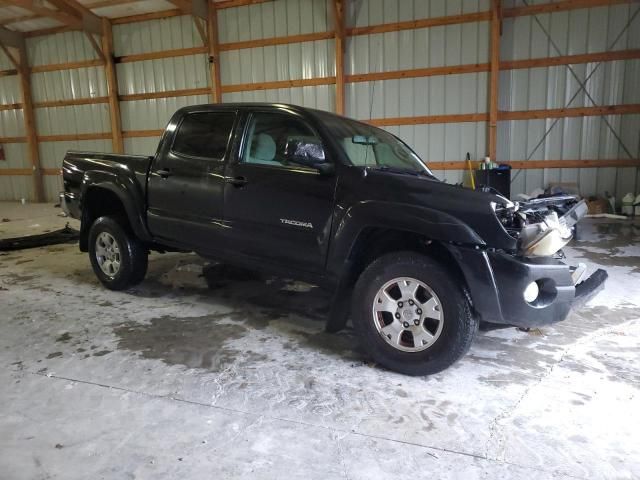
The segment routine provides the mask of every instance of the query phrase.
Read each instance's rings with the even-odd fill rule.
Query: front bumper
[[[580,307],[601,290],[607,278],[607,273],[603,270],[598,270],[586,280],[574,284],[573,268],[551,257],[516,257],[504,253],[479,250],[461,247],[451,247],[452,253],[457,259],[469,289],[474,309],[480,316],[482,320],[491,323],[504,324],[527,328],[551,324],[565,319],[572,308]],[[534,281],[539,287],[539,294],[534,301],[529,302],[525,300],[523,292]]]

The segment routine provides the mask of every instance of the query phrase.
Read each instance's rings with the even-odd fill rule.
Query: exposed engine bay
[[[518,250],[521,255],[528,257],[553,255],[565,246],[573,237],[575,224],[588,213],[588,208],[585,201],[573,195],[543,197],[520,202],[512,202],[506,199],[502,205],[495,205],[494,209],[500,221],[508,233],[518,240]]]

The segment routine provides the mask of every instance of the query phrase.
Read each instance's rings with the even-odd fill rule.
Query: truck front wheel
[[[461,286],[443,265],[426,256],[413,252],[397,252],[382,256],[368,266],[357,281],[353,297],[353,326],[363,347],[376,363],[395,371],[410,375],[425,375],[437,373],[452,365],[468,351],[478,327],[478,319],[473,316],[468,301]]]
[[[90,230],[88,243],[90,260],[95,274],[104,286],[112,290],[122,290],[139,283],[143,280],[147,270],[148,260],[148,251],[144,246],[127,227],[126,220],[122,220],[108,216],[104,216],[95,220]]]

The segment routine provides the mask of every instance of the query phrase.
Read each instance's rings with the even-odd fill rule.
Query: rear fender
[[[147,228],[146,223],[145,209],[146,201],[144,193],[136,180],[128,175],[119,175],[113,172],[98,171],[92,170],[84,173],[80,193],[80,205],[84,213],[85,209],[85,203],[88,193],[94,189],[103,189],[115,194],[122,204],[131,227],[136,236],[143,241],[151,241],[152,238]],[[90,228],[90,224],[85,226],[83,220],[81,228]]]

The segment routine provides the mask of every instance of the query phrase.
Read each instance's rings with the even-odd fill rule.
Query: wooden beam
[[[365,35],[392,32],[447,25],[469,23],[484,21],[489,21],[491,17],[491,11],[485,11],[466,14],[446,16],[415,20],[368,26],[351,28],[347,30],[347,34],[352,36],[359,35]]]
[[[481,64],[471,64],[451,66],[433,67],[393,71],[356,74],[346,75],[345,79],[346,83],[352,83],[373,81],[399,79],[410,78],[416,78],[446,75],[485,72],[489,72],[490,68],[489,62]]]
[[[78,26],[74,25],[63,25],[61,26],[52,27],[44,29],[29,31],[24,33],[25,37],[29,38],[41,36],[52,35],[65,32],[75,31],[79,31],[82,29]]]
[[[0,70],[0,77],[9,76],[13,76],[18,75],[18,70],[16,69],[11,69],[7,70]]]
[[[309,86],[330,85],[335,84],[336,78],[334,77],[319,77],[317,78],[276,81],[266,82],[229,85],[223,85],[221,88],[222,93],[229,93],[247,91],[267,90],[272,89],[291,88]]]
[[[25,143],[27,142],[27,138],[25,137],[0,137],[0,144],[19,143]]]
[[[13,56],[14,55],[10,52],[9,48],[4,45],[0,44],[0,48],[12,65],[16,68],[16,72],[19,72],[21,67],[19,59]]]
[[[92,34],[88,32],[85,32],[86,36],[100,61],[104,62],[104,55],[102,49]]]
[[[200,88],[195,88],[179,90],[166,91],[143,93],[119,95],[119,101],[134,101],[163,98],[169,98],[186,96],[205,95],[213,93],[210,87],[202,87]]]
[[[640,114],[640,104],[626,104],[624,105],[617,105],[586,107],[580,107],[553,109],[527,110],[523,111],[503,111],[499,112],[499,120],[527,120],[536,119],[561,118],[612,115]]]
[[[178,9],[171,9],[173,10],[168,10],[127,16],[115,18],[111,19],[111,24],[114,25],[134,23],[158,19],[162,19],[185,15],[182,11]]]
[[[78,15],[73,15],[61,10],[56,10],[44,7],[42,3],[35,0],[12,0],[12,4],[22,8],[28,10],[37,15],[51,18],[61,23],[66,26],[73,26],[80,27],[82,24],[82,18]],[[52,5],[56,0],[52,0]]]
[[[535,68],[590,63],[636,59],[640,59],[640,49],[632,49],[628,50],[601,52],[543,58],[525,59],[521,60],[505,61],[500,62],[500,69],[505,70]]]
[[[81,26],[83,30],[91,34],[102,35],[102,23],[100,18],[96,15],[86,6],[80,3],[76,0],[47,0],[47,2],[53,5],[63,12],[79,20],[78,21],[69,25],[77,25]]]
[[[44,101],[38,102],[34,102],[33,105],[34,108],[46,108],[61,107],[72,106],[85,105],[106,103],[110,102],[108,97],[90,97],[88,98],[80,98],[65,100]]]
[[[27,176],[32,175],[32,170],[28,169],[10,168],[0,168],[0,176]],[[56,168],[54,169],[42,169],[42,174],[51,176],[56,175],[61,175],[61,168]]]
[[[111,132],[106,132],[100,133],[87,133],[65,134],[39,135],[36,139],[40,142],[48,142],[71,141],[98,140],[110,140],[112,136]]]
[[[0,111],[3,111],[20,109],[22,108],[22,104],[20,103],[14,103],[10,104],[0,104]]]
[[[326,32],[319,32],[279,37],[274,37],[262,39],[224,43],[219,45],[220,51],[227,51],[272,46],[315,41],[333,39],[336,34],[332,31]]]
[[[30,14],[26,15],[22,15],[17,17],[5,18],[1,20],[0,21],[0,26],[2,26],[20,22],[33,20],[35,19],[42,18],[38,15],[34,14]]]
[[[208,10],[207,0],[166,0],[174,5],[185,14],[190,15],[201,18],[207,20]]]
[[[19,70],[20,90],[21,88],[23,110],[24,128],[32,171],[33,192],[35,202],[41,202],[45,200],[43,183],[37,136],[37,130],[33,104],[28,59],[25,43],[18,50],[20,66]]]
[[[104,17],[102,21],[103,26],[102,45],[102,49],[105,61],[104,67],[108,90],[108,100],[110,111],[110,117],[112,144],[112,148],[115,153],[124,153],[124,147],[122,135],[121,114],[118,93],[118,85],[114,57],[113,36],[111,23]]]
[[[4,27],[0,27],[0,44],[6,47],[19,48],[23,48],[25,40],[23,35],[19,32],[13,31],[8,29]]]
[[[366,123],[376,126],[391,126],[414,125],[428,124],[451,123],[459,123],[478,122],[489,121],[489,116],[485,113],[473,113],[471,114],[452,114],[421,116],[403,117],[387,118],[383,118],[367,120],[362,120]]]
[[[115,63],[125,63],[164,58],[193,55],[205,53],[208,53],[208,48],[204,46],[197,46],[199,47],[194,47],[152,52],[116,57],[114,58]]]
[[[637,2],[637,0],[565,0],[551,3],[537,4],[508,8],[503,9],[503,15],[505,18],[514,17],[534,15],[586,8],[605,6],[620,4],[625,4]]]
[[[336,76],[335,93],[335,99],[336,103],[335,108],[336,113],[343,116],[345,112],[345,43],[346,37],[344,19],[344,5],[343,0],[332,0],[335,36],[335,72]]]
[[[93,59],[95,60],[90,60],[64,63],[34,66],[30,68],[31,73],[35,73],[75,69],[101,66],[105,63],[100,59]]]
[[[216,8],[219,9],[232,8],[242,6],[257,5],[255,4],[266,3],[274,0],[224,0],[222,1],[216,2]]]
[[[220,50],[218,24],[217,9],[215,2],[211,2],[209,5],[207,24],[208,49],[211,83],[211,96],[214,103],[218,103],[222,102],[222,86],[220,68]]]
[[[490,65],[489,88],[489,112],[488,135],[488,155],[492,161],[496,161],[497,155],[497,137],[499,81],[500,57],[500,34],[501,30],[500,9],[500,0],[491,0],[490,44]]]
[[[165,130],[159,129],[157,130],[140,130],[124,131],[123,134],[124,138],[142,138],[157,137],[161,136]]]

